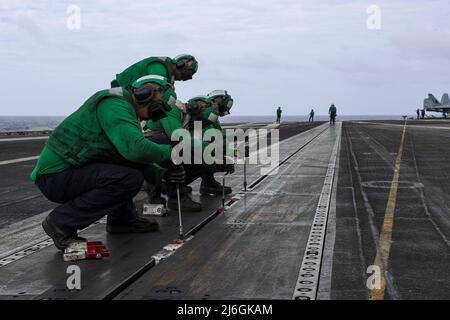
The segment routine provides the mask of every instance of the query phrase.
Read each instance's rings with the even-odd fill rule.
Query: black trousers
[[[330,124],[333,123],[334,124],[335,123],[336,113],[331,113],[330,116]]]
[[[138,170],[124,166],[101,163],[94,163],[78,168],[72,167],[59,173],[42,175],[37,178],[36,183],[43,194],[51,201],[61,204],[50,213],[52,222],[56,225],[67,235],[74,235],[79,231],[107,215],[107,224],[127,224],[136,218],[137,213],[132,199],[140,190],[144,180],[143,174]]]

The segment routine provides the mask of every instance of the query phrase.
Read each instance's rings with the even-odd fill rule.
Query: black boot
[[[180,198],[181,210],[187,212],[198,212],[202,210],[202,208],[201,204],[192,200],[189,196],[185,195],[181,195]],[[178,203],[176,195],[175,197],[169,197],[168,200],[168,205],[169,209],[174,210],[178,210]]]
[[[77,234],[72,235],[65,235],[51,220],[50,216],[47,216],[42,223],[42,226],[47,235],[52,239],[55,245],[58,249],[62,251],[66,249],[71,243],[76,242],[86,242],[86,239],[78,236]]]
[[[138,233],[153,232],[158,231],[159,227],[158,223],[156,221],[143,218],[137,217],[129,223],[123,224],[112,224],[108,223],[106,227],[107,232],[112,234],[125,233]]]
[[[156,187],[152,185],[145,183],[145,190],[148,196],[149,203],[152,204],[161,204],[166,205],[166,201],[161,195],[161,189],[160,187]]]
[[[152,204],[161,204],[165,206],[166,204],[166,199],[161,196],[159,196],[155,197],[149,198],[149,203]]]
[[[202,180],[200,188],[200,193],[203,195],[209,195],[213,194],[214,195],[222,195],[222,185],[218,182],[215,180]],[[227,186],[225,186],[224,191],[226,195],[232,193],[232,188]]]

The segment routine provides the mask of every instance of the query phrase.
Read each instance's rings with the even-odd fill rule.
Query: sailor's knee
[[[136,169],[130,168],[129,168],[123,180],[124,187],[129,188],[130,191],[139,191],[141,188],[144,182],[144,176],[142,172]]]

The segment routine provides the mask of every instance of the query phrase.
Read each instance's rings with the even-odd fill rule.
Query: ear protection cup
[[[197,103],[193,101],[189,101],[186,105],[187,111],[192,114],[197,113],[199,111],[200,107]]]
[[[138,88],[134,89],[134,92],[133,92],[137,101],[140,102],[140,103],[149,101],[152,98],[153,94],[153,90],[148,86],[145,85]]]
[[[175,63],[176,69],[182,74],[183,80],[187,80],[192,79],[192,77],[196,72],[198,67],[198,63],[196,63],[196,61],[186,57],[180,60]],[[189,61],[193,61],[192,62],[191,66],[188,67],[188,63]]]
[[[196,114],[200,112],[201,110],[209,107],[212,105],[210,100],[206,97],[208,96],[199,95],[192,98],[187,101],[186,105],[186,109],[188,113],[192,114]]]
[[[176,67],[177,69],[181,69],[185,67],[186,64],[184,60],[179,60],[181,61],[176,62]]]

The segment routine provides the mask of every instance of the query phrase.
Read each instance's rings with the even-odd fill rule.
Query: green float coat
[[[157,75],[165,77],[172,86],[174,83],[174,75],[172,69],[173,60],[168,57],[149,57],[138,62],[132,65],[126,69],[122,72],[116,75],[116,80],[120,86],[125,88],[130,85],[135,81],[140,78],[147,75]]]
[[[157,121],[153,121],[151,120],[147,121],[147,128],[152,131],[156,133],[162,133],[166,135],[170,140],[174,131],[178,129],[183,129],[183,122],[185,115],[179,108],[175,106],[167,115],[168,116]],[[207,142],[203,142],[196,139],[192,139],[192,143],[197,147],[202,146],[202,149],[206,147],[208,144]]]
[[[158,183],[165,171],[155,163],[169,159],[171,154],[171,147],[167,145],[160,145],[147,140],[143,135],[139,122],[139,118],[134,107],[131,103],[129,93],[121,88],[99,91],[88,99],[82,106],[63,121],[54,131],[48,140],[31,175],[33,181],[38,175],[61,172],[71,166],[78,167],[91,163],[111,163],[134,167],[142,171],[147,181],[151,183]]]

